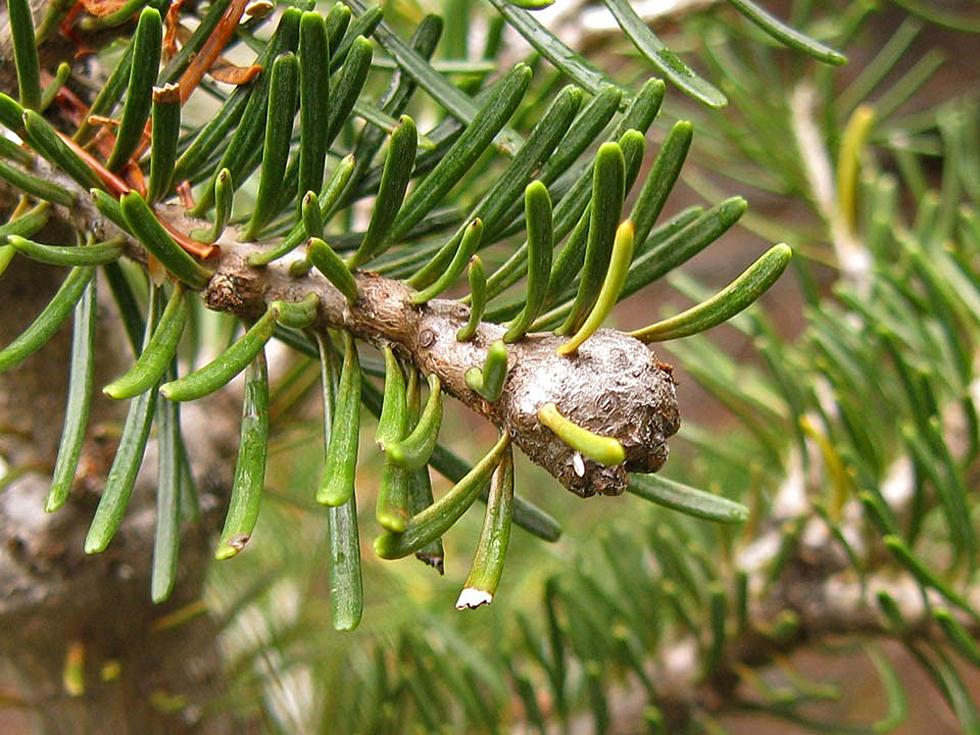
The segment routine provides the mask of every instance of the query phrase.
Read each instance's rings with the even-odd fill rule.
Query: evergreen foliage
[[[101,390],[129,404],[84,550],[103,553],[122,525],[149,442],[156,444],[157,512],[151,595],[163,603],[177,586],[181,527],[197,518],[194,466],[180,424],[179,402],[243,391],[240,445],[216,559],[243,553],[261,522],[269,552],[216,575],[209,603],[225,620],[230,679],[274,731],[497,731],[518,719],[535,731],[568,730],[586,716],[604,733],[624,698],[638,698],[650,732],[724,732],[718,717],[735,712],[764,713],[815,731],[886,733],[902,723],[907,695],[876,637],[898,641],[931,679],[967,734],[980,722],[962,671],[976,666],[980,295],[980,131],[976,98],[951,99],[935,110],[901,115],[938,65],[930,53],[899,75],[892,68],[927,23],[970,32],[971,17],[902,1],[909,17],[843,89],[835,72],[879,9],[865,2],[840,2],[832,13],[798,1],[788,23],[750,0],[734,0],[682,18],[683,61],[627,0],[605,0],[630,59],[614,73],[567,45],[540,22],[536,2],[454,0],[440,16],[403,17],[401,4],[215,1],[186,8],[163,0],[108,3],[97,16],[54,1],[36,30],[27,0],[9,0],[16,89],[0,95],[0,187],[16,200],[0,226],[0,277],[15,257],[64,269],[65,282],[22,335],[0,349],[0,371],[14,370],[71,321],[70,389],[47,511],[69,502],[91,411],[98,292],[106,289],[134,351],[131,367]],[[838,634],[850,635],[876,666],[885,696],[863,722],[825,722],[809,706],[841,695],[786,664],[790,650]],[[475,555],[456,607],[477,607],[495,599],[509,545],[514,601],[469,624],[411,599],[418,572],[401,566],[393,576],[360,559],[365,535],[381,560],[414,555],[442,574],[456,524],[473,531]],[[515,448],[576,495],[628,493],[660,507],[609,499],[615,517],[555,564],[542,542],[558,541],[560,526],[523,488]],[[730,434],[684,420],[668,477],[657,475],[678,422],[671,369],[644,346],[656,342],[738,419]],[[680,269],[738,223],[775,244],[716,293]],[[466,461],[440,441],[447,392],[494,425],[498,439],[477,462]],[[601,328],[618,304],[659,281],[695,304],[630,332]],[[84,69],[49,61],[45,46],[67,31],[123,54],[95,89],[78,85]],[[803,328],[792,340],[779,331],[776,300],[755,304],[789,267],[803,294]],[[808,209],[791,220],[752,213],[718,186],[792,198]],[[299,561],[292,503],[327,529],[312,561]],[[316,466],[289,471],[291,431],[323,442]],[[725,323],[754,353],[736,360],[701,333]],[[661,216],[681,179],[711,203]],[[299,711],[270,692],[311,685],[320,698]],[[290,370],[270,384],[267,357],[275,342],[287,345]],[[304,592],[329,560],[329,612]],[[322,414],[310,429],[300,401],[318,380]],[[479,497],[487,505],[481,530],[459,521]],[[70,224],[76,240],[48,242],[54,220]],[[270,495],[266,473],[303,487]],[[266,626],[254,642],[244,638],[248,611]],[[786,680],[775,686],[759,672],[775,664]],[[324,628],[355,629],[367,628],[345,642]],[[298,598],[287,616],[276,603],[280,594]],[[687,164],[693,133],[705,145]],[[483,54],[467,51],[482,28]],[[433,494],[437,474],[452,486]]]

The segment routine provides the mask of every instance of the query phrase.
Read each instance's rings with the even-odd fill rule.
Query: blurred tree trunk
[[[230,718],[210,716],[208,705],[222,688],[216,626],[200,602],[212,545],[212,533],[228,487],[235,448],[237,408],[216,400],[204,411],[198,408],[184,412],[184,427],[197,467],[207,467],[207,477],[197,477],[204,513],[200,522],[186,525],[182,543],[180,576],[172,599],[162,606],[151,603],[149,588],[155,518],[155,463],[151,458],[140,475],[126,520],[108,551],[95,557],[83,554],[83,542],[116,445],[127,404],[108,401],[98,389],[128,365],[132,357],[104,282],[100,289],[96,359],[96,378],[91,419],[70,502],[56,514],[43,511],[58,445],[67,390],[71,329],[69,322],[54,339],[17,369],[0,376],[0,477],[14,478],[0,493],[0,658],[10,663],[16,679],[14,692],[5,689],[3,697],[29,714],[32,726],[51,733],[119,733],[230,732]],[[15,258],[0,282],[0,344],[6,344],[28,325],[59,286],[65,271]],[[0,11],[0,91],[16,94],[5,2]],[[56,39],[42,47],[42,61],[73,53],[69,39]],[[17,202],[0,189],[0,209],[7,211]],[[32,0],[37,24],[49,0]],[[152,439],[147,454],[156,452]]]
[[[222,689],[216,626],[200,603],[217,513],[206,511],[201,522],[185,527],[178,584],[172,600],[161,606],[150,601],[150,570],[155,522],[155,469],[153,441],[121,531],[105,554],[86,557],[82,545],[116,445],[127,404],[110,402],[96,388],[88,434],[70,502],[53,515],[43,511],[58,444],[67,389],[71,327],[68,323],[54,339],[17,369],[0,376],[0,477],[14,478],[0,494],[0,657],[10,662],[17,677],[16,691],[4,694],[29,712],[45,733],[121,733],[228,732],[232,726],[226,717],[209,717],[207,706]],[[234,454],[236,407],[225,410],[220,398],[205,411],[195,407],[184,412],[184,426],[196,467],[208,467],[209,476],[197,478],[205,508],[221,508]],[[59,286],[65,271],[16,257],[0,281],[0,344],[6,344],[27,326]],[[106,285],[101,283],[96,371],[97,388],[122,371],[131,356],[113,307],[105,303]],[[160,620],[172,612],[190,619],[168,627]],[[65,682],[66,662],[76,661],[77,678]]]

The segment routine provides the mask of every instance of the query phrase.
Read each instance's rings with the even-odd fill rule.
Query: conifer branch
[[[455,336],[469,319],[469,308],[456,301],[436,299],[421,305],[412,304],[413,291],[401,282],[370,273],[355,274],[360,298],[353,303],[316,270],[295,276],[291,267],[297,257],[284,258],[264,267],[249,266],[249,257],[272,247],[273,243],[238,243],[229,234],[215,242],[217,255],[205,263],[215,272],[201,293],[207,307],[248,319],[258,319],[273,301],[298,302],[313,292],[321,299],[315,329],[341,328],[380,347],[389,344],[420,370],[439,376],[444,390],[512,436],[518,447],[577,495],[620,494],[628,487],[628,472],[651,473],[659,469],[668,457],[667,440],[680,426],[674,386],[668,367],[643,343],[615,330],[600,330],[570,358],[555,353],[565,339],[547,333],[531,334],[509,347],[511,368],[499,400],[490,403],[466,385],[465,372],[483,364],[487,348],[507,332],[504,326],[482,322],[473,339],[460,343]],[[565,416],[596,434],[619,438],[626,451],[626,463],[609,468],[586,458],[583,471],[574,451],[539,422],[537,409],[553,401]],[[105,238],[126,236],[128,255],[145,264],[147,257],[141,246],[98,211],[78,184],[43,161],[37,161],[37,174],[72,191],[76,205],[71,209],[55,205],[58,215]],[[175,206],[159,205],[156,214],[174,230],[187,233],[208,226]]]

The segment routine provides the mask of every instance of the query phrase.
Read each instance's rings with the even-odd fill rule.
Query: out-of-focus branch
[[[151,441],[129,513],[111,549],[95,558],[83,554],[84,538],[115,447],[126,406],[96,395],[72,501],[55,515],[43,511],[59,439],[67,388],[70,329],[66,328],[18,369],[0,376],[0,477],[7,475],[0,499],[0,621],[4,628],[0,652],[24,683],[17,695],[46,732],[120,731],[171,732],[199,725],[202,732],[224,732],[228,722],[201,722],[204,704],[219,685],[220,661],[214,644],[217,632],[205,614],[176,630],[156,631],[153,624],[169,612],[198,604],[212,547],[212,533],[219,522],[234,464],[238,406],[226,395],[184,410],[183,425],[195,467],[208,469],[197,477],[204,512],[200,522],[187,524],[182,541],[180,584],[169,603],[157,607],[150,602],[149,586],[155,519],[155,444]],[[39,307],[55,291],[64,272],[17,257],[0,280],[0,297],[5,317],[0,327],[0,343],[6,344],[34,318]],[[130,360],[121,325],[108,298],[101,299],[98,318],[96,376],[103,383],[121,373]],[[15,91],[5,4],[0,11],[0,90]],[[78,212],[61,211],[48,225],[47,237],[70,241]],[[74,660],[79,678],[67,689],[63,681],[66,664]],[[7,209],[16,203],[16,193],[0,190],[0,207]]]
[[[214,691],[220,664],[213,644],[216,632],[206,616],[178,630],[154,632],[154,621],[199,599],[212,547],[212,532],[219,521],[234,462],[238,406],[225,395],[184,411],[183,424],[195,468],[208,468],[197,476],[204,512],[200,523],[188,523],[182,540],[181,579],[174,597],[165,605],[153,606],[148,595],[155,521],[155,442],[151,442],[126,520],[111,548],[101,556],[85,556],[82,544],[114,450],[125,405],[96,396],[72,500],[56,514],[43,512],[65,403],[70,330],[66,328],[18,370],[0,375],[0,461],[11,479],[0,496],[0,622],[6,632],[0,641],[0,655],[9,660],[24,683],[20,696],[49,732],[115,731],[172,732],[201,718],[201,705]],[[16,258],[0,281],[0,298],[6,313],[0,328],[0,342],[6,343],[34,317],[40,299],[56,290],[61,271]],[[128,346],[120,344],[121,326],[108,302],[100,305],[96,371],[103,381],[118,374],[127,359]],[[84,652],[84,664],[80,670],[82,690],[67,691],[61,683],[69,650]],[[209,723],[204,731],[221,732],[222,723]],[[106,680],[101,669],[122,671]]]

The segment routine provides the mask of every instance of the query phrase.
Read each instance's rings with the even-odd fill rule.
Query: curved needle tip
[[[462,590],[455,605],[457,610],[471,609],[475,609],[483,605],[487,605],[491,603],[493,599],[493,595],[483,590],[468,587]]]
[[[558,356],[567,356],[575,354],[579,347],[598,330],[617,302],[625,282],[633,256],[635,227],[632,220],[627,219],[618,226],[616,230],[608,267],[594,305],[585,320],[570,339],[556,349]]]
[[[625,451],[620,441],[613,437],[607,437],[596,434],[562,416],[554,403],[547,403],[539,408],[537,415],[540,422],[552,431],[566,445],[603,466],[614,466],[625,462]]]
[[[225,560],[236,556],[242,551],[249,540],[250,536],[242,534],[239,534],[220,545],[215,553],[215,560]]]
[[[647,343],[681,338],[700,333],[726,322],[758,300],[781,276],[792,257],[792,249],[785,244],[776,244],[726,287],[705,301],[679,314],[628,334],[633,337]]]

